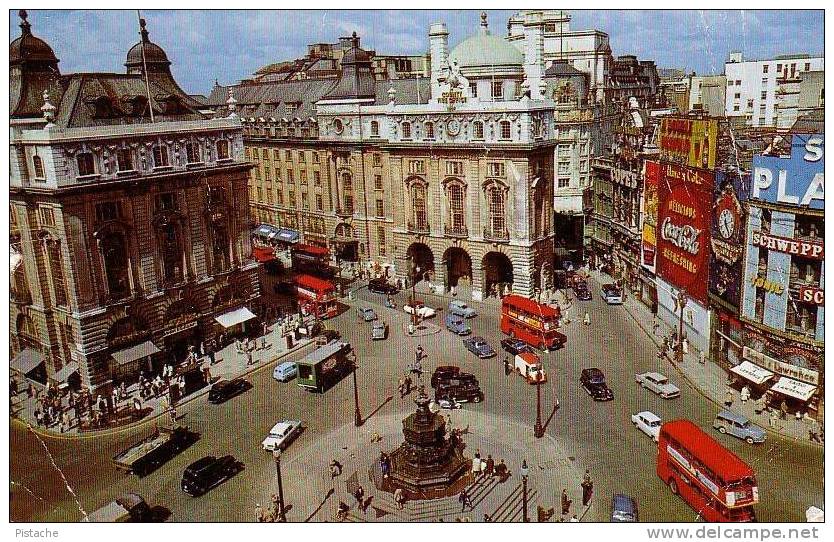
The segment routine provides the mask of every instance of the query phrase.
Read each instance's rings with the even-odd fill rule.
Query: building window
[[[491,177],[505,177],[505,164],[502,162],[489,162],[487,165],[487,175]]]
[[[261,202],[263,201],[263,198],[262,189],[259,185],[256,189],[257,195],[257,197],[256,201]]]
[[[763,64],[763,73],[768,73],[769,71],[769,65],[765,64],[764,66]]]
[[[424,231],[428,229],[427,211],[426,206],[427,201],[426,187],[422,184],[418,183],[414,183],[411,190],[414,224],[420,231]]]
[[[259,167],[257,167],[252,170],[253,174],[255,180],[259,182],[261,179],[261,172]]]
[[[446,175],[452,175],[459,176],[463,174],[463,163],[458,161],[446,161]]]
[[[511,137],[511,125],[510,121],[504,120],[499,122],[500,130],[500,135],[501,139],[505,140],[509,140]]]
[[[497,186],[493,186],[488,189],[487,193],[489,218],[488,221],[491,233],[495,235],[501,235],[505,229],[505,208],[504,193],[503,189]]]
[[[176,193],[172,192],[158,194],[156,201],[156,212],[167,211],[175,211],[177,208],[177,202]]]
[[[315,171],[313,172],[313,176],[314,186],[317,187],[321,187],[321,175],[319,171]]]
[[[728,80],[727,85],[728,86],[733,86],[734,82],[732,80]]]
[[[40,226],[55,226],[55,221],[54,212],[52,208],[48,207],[39,207],[39,222]]]
[[[571,145],[569,144],[559,144],[558,147],[558,156],[563,158],[566,157],[570,157],[571,155]]]
[[[477,82],[473,81],[469,83],[469,85],[470,91],[473,98],[477,97]]]
[[[265,181],[270,182],[271,180],[271,168],[267,167],[264,167],[264,179]]]
[[[557,187],[560,188],[568,188],[569,186],[570,181],[569,177],[559,177],[557,180]]]
[[[734,95],[734,99],[740,99],[741,95],[740,93],[735,93]]]
[[[80,154],[76,156],[77,165],[79,173],[79,176],[84,176],[93,175],[97,172],[95,170],[94,163],[93,154],[89,152],[85,152]]]
[[[401,127],[402,131],[402,138],[405,139],[409,139],[412,137],[411,132],[411,123],[409,122],[403,122]]]
[[[276,192],[276,204],[278,205],[282,205],[284,204],[283,191],[279,188]]]
[[[503,100],[503,82],[497,81],[492,83],[491,87],[492,91],[492,98],[495,100]]]
[[[385,228],[382,226],[378,226],[377,231],[377,236],[379,255],[384,257],[386,254],[386,249],[385,245],[386,243]]]
[[[315,198],[316,210],[318,211],[322,211],[323,209],[323,198],[321,194],[316,194]]]
[[[557,173],[561,175],[565,175],[569,174],[570,168],[570,162],[566,161],[559,161],[557,169]]]
[[[480,140],[484,140],[484,123],[481,121],[475,121],[474,124],[473,135],[473,139]]]
[[[735,83],[736,86],[740,86],[741,84],[741,80],[736,80]]]
[[[300,184],[303,185],[307,185],[307,171],[303,169],[300,173]]]
[[[223,139],[217,141],[216,144],[217,160],[226,160],[230,158],[229,153],[229,144],[228,140]]]
[[[343,122],[339,119],[334,119],[333,123],[333,127],[336,134],[341,134],[344,130],[344,126]]]
[[[285,153],[285,161],[290,162],[292,161],[292,151],[290,150],[286,150]]]
[[[103,202],[96,205],[96,218],[98,222],[103,222],[113,220],[117,220],[121,218],[121,215],[119,202]]]
[[[452,228],[456,231],[462,231],[465,225],[464,198],[464,189],[461,185],[454,183],[449,185],[448,192],[450,215],[450,221]]]
[[[292,188],[288,190],[288,194],[287,205],[294,208],[296,205],[295,196],[295,192]]]
[[[312,154],[312,161],[317,164],[321,162],[320,161],[319,153],[315,151],[313,151]]]
[[[308,192],[306,191],[302,191],[301,193],[302,207],[305,210],[309,210],[309,201]]]
[[[169,166],[168,151],[167,147],[160,145],[158,145],[153,147],[153,155],[154,167],[157,168],[165,167]]]
[[[33,158],[34,177],[37,179],[45,179],[45,175],[42,158],[36,155]]]
[[[425,162],[421,160],[410,160],[409,163],[409,173],[414,174],[425,174]]]
[[[374,188],[377,190],[383,190],[383,180],[382,175],[375,175],[374,178]]]
[[[767,91],[761,91],[760,98],[762,100],[766,100],[767,98]]]
[[[735,112],[739,112],[740,110],[740,106],[738,105],[734,105],[733,110]]]
[[[426,122],[424,126],[425,126],[425,138],[428,139],[435,139],[434,123],[432,122]]]
[[[306,163],[306,152],[303,150],[299,150],[298,153],[298,159],[299,163]]]
[[[188,142],[190,143],[186,143],[185,150],[186,148],[186,163],[190,164],[197,163],[201,162],[198,147],[198,145],[192,142]]]
[[[130,295],[129,267],[128,260],[127,244],[124,236],[119,232],[111,232],[103,237],[98,244],[103,263],[108,291],[112,300],[121,299]]]
[[[383,217],[385,216],[384,209],[384,201],[381,199],[377,199],[376,202],[376,217]]]
[[[379,135],[379,122],[374,120],[370,122],[370,127],[371,137],[378,137]]]
[[[382,164],[382,159],[381,154],[377,153],[373,153],[373,165],[376,166],[381,166]]]
[[[287,170],[286,175],[287,183],[292,184],[294,184],[294,177],[293,170]]]
[[[354,205],[352,187],[352,178],[350,174],[346,172],[342,174],[342,185],[344,209],[346,213],[352,214],[354,210]]]

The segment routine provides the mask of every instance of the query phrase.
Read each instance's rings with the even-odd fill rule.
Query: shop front
[[[729,371],[744,381],[744,385],[747,385],[751,390],[754,397],[758,397],[766,393],[776,379],[774,373],[748,360],[744,360],[737,365],[729,367]]]
[[[246,307],[242,307],[237,309],[229,311],[215,318],[215,321],[218,325],[222,333],[229,337],[234,337],[247,336],[258,331],[254,325],[257,318],[255,314]]]
[[[114,363],[111,366],[111,378],[113,383],[130,382],[137,379],[140,373],[144,371],[150,373],[154,372],[154,367],[153,360],[161,351],[152,341],[145,341],[143,342],[111,353],[111,357]]]

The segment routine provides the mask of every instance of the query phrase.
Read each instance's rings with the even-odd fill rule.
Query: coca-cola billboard
[[[675,287],[684,291],[692,298],[703,304],[707,304],[711,236],[710,232],[713,197],[714,177],[712,172],[662,162],[658,187],[657,258],[657,274]]]

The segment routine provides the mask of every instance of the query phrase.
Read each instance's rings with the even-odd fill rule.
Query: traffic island
[[[440,332],[440,327],[434,324],[427,322],[423,322],[414,327],[413,333],[409,333],[411,323],[404,323],[402,326],[403,331],[406,336],[415,337],[419,337],[431,335]]]

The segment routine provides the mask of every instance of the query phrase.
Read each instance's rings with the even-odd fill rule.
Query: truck
[[[158,426],[152,434],[116,455],[113,459],[116,468],[133,473],[141,477],[152,471],[197,440],[197,434],[192,432],[185,426],[168,427]]]
[[[141,522],[151,520],[151,509],[144,499],[140,495],[133,493],[127,493],[117,498],[106,505],[94,511],[87,515],[87,521],[95,523],[130,522]]]
[[[531,384],[542,383],[547,382],[547,375],[541,363],[539,356],[532,352],[521,352],[515,356],[514,369]]]
[[[314,392],[323,393],[352,371],[355,365],[356,356],[351,344],[342,341],[334,340],[318,348],[297,362],[298,371],[297,376],[297,384],[301,387]]]

